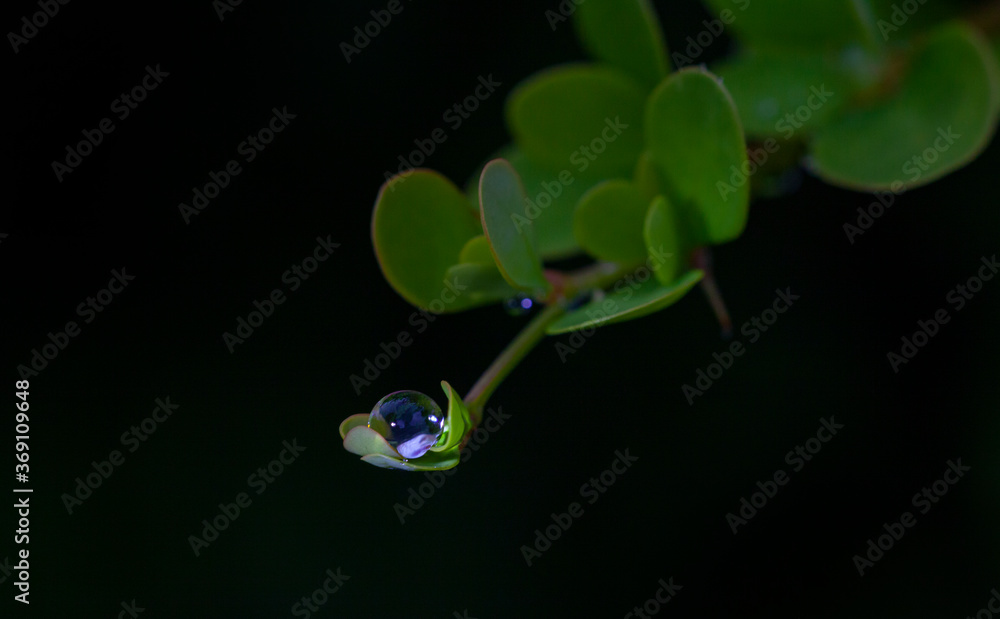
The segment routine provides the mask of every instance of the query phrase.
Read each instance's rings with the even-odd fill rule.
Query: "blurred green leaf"
[[[580,173],[587,171],[609,177],[624,177],[628,175],[642,150],[642,128],[645,93],[637,83],[623,74],[610,68],[588,65],[567,65],[539,72],[517,86],[507,99],[506,114],[511,132],[518,147],[529,159],[548,169],[561,170],[570,168]]]
[[[723,243],[739,236],[746,225],[749,202],[749,180],[742,174],[748,162],[743,132],[733,101],[716,76],[700,68],[683,69],[671,75],[651,94],[646,111],[646,139],[651,154],[669,188],[671,204],[683,211],[680,215],[685,242],[694,246]]]
[[[680,300],[705,274],[699,270],[692,270],[668,286],[664,286],[650,273],[648,279],[634,288],[623,279],[613,290],[602,299],[592,301],[580,308],[564,315],[547,329],[548,335],[553,335],[630,320],[642,317],[665,308]]]
[[[873,107],[848,114],[818,131],[812,144],[811,167],[823,179],[833,184],[857,190],[900,190],[926,184],[965,165],[984,149],[994,133],[1000,101],[1000,73],[995,56],[980,35],[963,23],[945,24],[933,34],[915,57],[899,91],[894,98]]]
[[[471,238],[482,232],[477,216],[469,210],[464,196],[453,183],[435,171],[422,169],[394,177],[382,185],[377,198],[372,221],[372,235],[376,256],[386,280],[409,303],[425,309],[436,299],[448,313],[472,307],[472,300],[459,294],[452,302],[445,304],[440,299],[447,287],[445,283],[446,270],[458,261],[460,251]]]
[[[513,286],[539,296],[547,294],[551,286],[544,276],[534,236],[533,224],[522,215],[526,197],[518,174],[506,160],[498,159],[487,164],[483,169],[479,191],[481,206],[482,226],[501,274]]]
[[[790,54],[769,52],[739,54],[716,68],[716,72],[733,98],[745,131],[749,135],[763,137],[780,136],[787,140],[796,135],[802,138],[814,128],[827,122],[855,92],[852,82],[842,70],[822,54]]]
[[[637,162],[632,176],[634,184],[639,191],[646,203],[651,203],[654,198],[662,194],[664,190],[659,175],[658,168],[649,151],[644,151]]]
[[[659,266],[654,272],[657,280],[664,286],[668,286],[674,282],[683,262],[682,253],[683,249],[679,239],[678,225],[675,214],[669,203],[662,195],[653,200],[644,219],[644,245],[651,263]]]
[[[836,50],[852,44],[875,45],[882,40],[876,32],[873,13],[867,0],[706,0],[719,20],[728,24],[746,45],[756,48],[791,51],[802,50]]]
[[[454,281],[467,289],[461,292],[463,296],[468,296],[470,301],[476,305],[482,305],[497,302],[514,295],[518,292],[502,276],[491,256],[491,264],[465,263],[454,265],[447,270],[446,278],[450,281]]]
[[[494,259],[490,247],[489,242],[484,235],[479,235],[470,239],[460,251],[459,258],[459,263],[468,263],[482,265],[495,265]]]
[[[649,0],[585,0],[576,10],[574,21],[579,38],[584,47],[595,59],[606,62],[618,68],[649,89],[654,88],[669,72],[666,45],[655,10]]]
[[[646,249],[643,238],[643,227],[648,204],[637,187],[632,182],[625,180],[610,180],[597,185],[584,194],[576,208],[573,223],[573,232],[580,246],[590,254],[598,259],[625,265],[640,264],[646,257]]]

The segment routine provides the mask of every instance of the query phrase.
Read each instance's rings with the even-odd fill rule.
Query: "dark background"
[[[384,283],[370,246],[370,210],[384,173],[443,122],[441,113],[473,92],[479,76],[491,74],[503,84],[425,163],[459,182],[506,140],[502,99],[519,80],[548,65],[583,58],[569,24],[550,30],[542,4],[412,2],[349,64],[338,47],[386,3],[244,2],[220,21],[210,0],[185,5],[70,2],[17,53],[4,51],[6,195],[0,220],[5,388],[4,449],[12,461],[16,369],[71,319],[82,331],[31,381],[31,606],[16,605],[10,576],[0,586],[11,616],[116,617],[133,598],[145,617],[281,617],[321,585],[329,568],[351,577],[316,614],[320,617],[476,617],[623,616],[653,596],[662,577],[684,586],[662,616],[859,617],[965,617],[983,608],[1000,579],[997,516],[1000,282],[991,282],[896,375],[885,358],[967,278],[1000,249],[995,180],[1000,157],[996,142],[974,163],[943,180],[905,195],[852,246],[841,229],[872,199],[808,179],[788,198],[755,202],[744,237],[716,250],[717,275],[737,327],[771,305],[777,288],[790,287],[801,299],[691,407],[680,390],[725,347],[704,296],[697,290],[666,312],[599,331],[562,364],[551,339],[544,341],[493,396],[510,420],[402,525],[394,510],[425,477],[370,467],[343,450],[336,426],[391,391],[417,388],[444,402],[437,382],[446,378],[463,393],[525,322],[493,306],[439,319],[421,334],[407,321],[413,310]],[[956,457],[973,469],[861,578],[851,559],[911,507],[910,496],[938,479]],[[110,103],[158,63],[170,75],[61,184],[50,165],[110,113]],[[724,519],[803,444],[829,415],[846,427],[736,535]],[[177,207],[237,155],[237,146],[284,105],[297,118],[187,225]],[[579,488],[627,448],[639,460],[529,568],[520,550],[581,494]],[[180,408],[70,515],[60,499],[114,449],[127,452],[119,437],[167,397]],[[677,45],[703,29],[704,8],[687,1],[657,4],[669,40]],[[277,287],[288,299],[231,355],[221,337]],[[359,396],[348,380],[404,329],[416,340]],[[187,541],[242,491],[253,503],[197,558]],[[280,278],[328,235],[341,247],[294,293]],[[136,279],[87,325],[75,310],[122,268]],[[257,496],[247,480],[295,438],[306,450]],[[7,6],[5,33],[39,8],[22,0]],[[14,509],[4,509],[0,561],[13,553]],[[705,53],[706,61],[726,55],[731,42],[723,38]]]

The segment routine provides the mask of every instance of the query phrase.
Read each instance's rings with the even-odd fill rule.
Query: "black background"
[[[4,448],[12,459],[16,369],[71,319],[82,332],[31,380],[31,606],[16,605],[10,576],[0,587],[13,616],[113,617],[133,598],[146,617],[281,617],[321,585],[329,568],[351,576],[317,617],[453,617],[623,616],[653,596],[662,577],[684,586],[662,616],[861,617],[965,617],[983,608],[999,581],[997,521],[998,283],[991,282],[959,313],[944,298],[1000,249],[995,181],[1000,155],[995,142],[976,162],[939,182],[906,194],[851,245],[841,228],[873,199],[810,179],[791,197],[754,202],[746,234],[715,252],[717,276],[737,327],[770,306],[779,287],[802,297],[691,407],[680,390],[725,347],[704,296],[696,291],[666,312],[599,331],[563,363],[549,338],[501,386],[491,403],[512,417],[403,525],[393,510],[425,477],[372,468],[343,450],[336,426],[392,390],[419,389],[442,401],[441,378],[464,392],[525,322],[493,306],[442,318],[417,335],[409,307],[382,279],[370,245],[370,210],[384,173],[443,122],[441,113],[472,93],[481,75],[503,84],[425,163],[459,182],[506,140],[502,100],[517,82],[545,66],[583,58],[569,23],[550,30],[544,4],[412,2],[349,64],[338,47],[384,3],[243,2],[221,20],[209,0],[185,5],[70,2],[17,53],[5,51],[7,192],[0,220],[5,388]],[[957,458],[973,469],[861,578],[851,561],[930,484]],[[735,536],[724,518],[771,476],[831,415],[845,428]],[[187,225],[177,207],[234,157],[239,144],[285,106],[296,119]],[[157,64],[170,75],[60,183],[50,165],[110,112],[111,102]],[[70,515],[61,497],[121,443],[119,437],[167,397],[180,408]],[[625,448],[639,460],[529,567],[520,552]],[[896,375],[885,356],[942,306],[953,319]],[[250,492],[252,504],[196,558],[187,540],[240,492]],[[656,4],[670,42],[703,30],[704,8],[687,1]],[[277,287],[288,299],[231,354],[221,337]],[[416,340],[359,396],[348,380],[403,330]],[[75,310],[122,268],[136,279],[87,325]],[[328,236],[341,247],[292,293],[281,276]],[[295,439],[307,449],[257,496],[246,479]],[[13,554],[14,509],[4,509],[0,561]],[[5,33],[38,6],[18,0],[3,20]],[[723,38],[702,59],[723,57],[731,42]]]

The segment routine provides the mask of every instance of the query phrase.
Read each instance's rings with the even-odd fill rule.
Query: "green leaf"
[[[826,182],[857,190],[902,190],[926,184],[963,166],[980,153],[989,142],[995,130],[1000,102],[1000,69],[985,41],[971,28],[959,22],[943,25],[934,33],[914,59],[898,94],[887,102],[849,114],[818,131],[812,144],[811,167]]]
[[[346,433],[355,427],[363,426],[367,426],[370,414],[356,414],[348,417],[342,422],[339,428],[340,435],[342,439],[346,438]]]
[[[882,38],[875,33],[874,17],[866,0],[707,0],[717,18],[713,24],[716,30],[727,23],[743,42],[755,48],[791,51],[798,50],[836,50],[852,44],[876,45]]]
[[[553,335],[630,320],[642,317],[670,306],[684,296],[705,274],[699,270],[691,270],[668,287],[663,285],[651,274],[646,281],[633,288],[629,285],[620,286],[601,300],[594,300],[582,307],[561,317],[546,330],[548,334]]]
[[[440,297],[447,288],[444,282],[447,269],[455,264],[464,245],[473,237],[481,233],[481,227],[475,214],[468,209],[465,198],[455,185],[438,173],[430,170],[416,170],[392,178],[381,187],[375,205],[372,222],[372,235],[376,256],[385,278],[402,297],[417,307],[426,308],[436,299],[441,305]],[[449,312],[458,311],[473,306],[472,300],[461,295],[443,307]]]
[[[794,136],[805,137],[812,129],[829,121],[841,107],[854,93],[852,82],[844,72],[822,54],[785,54],[770,52],[741,54],[719,66],[716,71],[734,100],[743,126],[747,134],[761,137],[780,136],[787,140]]]
[[[645,151],[640,157],[636,164],[633,174],[633,182],[639,191],[646,203],[651,203],[654,198],[662,194],[664,190],[659,175],[658,168],[649,151]]]
[[[493,265],[495,264],[488,240],[486,239],[485,235],[479,235],[469,240],[459,253],[459,263],[468,263],[480,265]]]
[[[461,291],[462,296],[468,296],[470,302],[476,306],[494,303],[517,294],[516,290],[503,278],[496,265],[492,263],[488,265],[467,263],[451,266],[446,273],[446,279],[454,282],[459,286],[466,289]]]
[[[438,444],[431,448],[431,452],[442,452],[457,448],[462,441],[471,424],[469,412],[462,398],[447,381],[441,381],[442,388],[445,392],[449,402],[445,426],[445,431]]]
[[[435,453],[429,452],[420,458],[409,460],[399,460],[380,454],[363,455],[362,460],[370,464],[383,468],[411,471],[429,471],[450,469],[458,465],[460,460],[460,453]]]
[[[730,184],[733,178],[740,175],[747,163],[747,157],[742,128],[732,99],[716,77],[703,69],[693,68],[673,73],[651,94],[646,111],[646,139],[652,157],[670,190],[671,203],[681,210],[685,241],[695,246],[723,243],[739,236],[746,225],[749,203],[749,182],[744,176],[737,184]]]
[[[649,89],[655,87],[669,72],[666,46],[659,21],[649,0],[587,0],[579,5],[574,16],[574,21],[580,41],[592,57],[615,66]]]
[[[512,286],[540,296],[548,293],[550,286],[543,273],[541,262],[538,256],[532,223],[522,215],[526,197],[519,177],[514,169],[506,160],[498,159],[487,164],[483,169],[479,189],[481,208],[482,226],[497,265],[502,275]]]
[[[579,172],[590,171],[594,174],[610,177],[624,177],[628,175],[642,150],[643,135],[642,128],[645,93],[638,83],[612,68],[587,65],[566,65],[538,73],[517,86],[507,99],[506,116],[516,144],[525,155],[545,168],[559,170],[572,168]]]
[[[654,272],[657,280],[665,286],[669,286],[674,282],[683,262],[682,257],[683,249],[679,239],[678,226],[675,214],[666,199],[661,196],[654,199],[647,212],[644,223],[644,246],[649,255],[650,263],[659,266]]]
[[[400,455],[386,440],[383,436],[374,430],[365,425],[354,427],[348,431],[344,439],[344,446],[346,450],[357,455],[364,456],[371,454],[379,454],[391,458],[401,459]]]
[[[584,194],[576,208],[573,224],[573,232],[580,246],[596,258],[625,265],[640,264],[646,257],[646,249],[643,238],[643,227],[648,204],[637,187],[632,182],[625,180],[612,180],[601,183]]]

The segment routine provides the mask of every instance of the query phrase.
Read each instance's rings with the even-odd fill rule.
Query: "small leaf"
[[[485,235],[479,235],[469,240],[462,249],[459,255],[459,262],[481,265],[493,265],[495,264],[488,240],[486,239]]]
[[[601,300],[594,300],[584,306],[565,315],[548,327],[547,334],[552,335],[631,320],[642,317],[665,308],[680,300],[705,275],[699,269],[688,272],[669,286],[663,286],[651,273],[646,281],[633,288],[629,285],[619,286]]]
[[[639,264],[646,259],[646,249],[643,238],[643,228],[648,204],[637,187],[632,182],[624,180],[611,180],[602,183],[589,190],[581,199],[576,209],[573,224],[573,232],[580,246],[590,254],[598,259],[625,265]]]
[[[463,289],[461,293],[474,305],[482,305],[494,303],[510,297],[518,292],[503,278],[495,264],[486,265],[467,263],[451,266],[446,273],[446,279],[455,283],[457,288]]]
[[[408,302],[420,308],[428,308],[430,303],[441,298],[447,269],[455,264],[464,245],[473,237],[481,233],[481,227],[475,214],[468,209],[464,195],[448,179],[431,170],[416,170],[392,178],[381,187],[377,198],[372,221],[372,236],[377,259],[387,281]],[[459,296],[446,305],[444,311],[458,311],[473,306],[471,299]]]
[[[795,136],[803,138],[814,128],[827,122],[854,93],[854,88],[846,74],[822,54],[787,54],[767,52],[742,54],[716,68],[717,73],[732,96],[747,134],[761,137],[780,136],[787,140]]]
[[[538,256],[531,222],[522,216],[525,199],[524,191],[517,173],[507,161],[498,159],[487,164],[483,169],[479,190],[481,206],[482,226],[497,265],[504,278],[514,287],[528,291],[535,295],[545,295],[549,290],[550,286],[543,273],[541,262]]]
[[[645,247],[651,259],[652,264],[659,262],[659,267],[654,272],[657,280],[665,286],[669,286],[674,282],[682,264],[682,248],[679,238],[675,215],[666,199],[661,196],[653,200],[648,210],[644,223],[644,233]]]
[[[655,87],[669,72],[666,46],[659,21],[649,0],[587,0],[579,5],[574,16],[574,21],[581,43],[594,58],[608,63],[618,68],[649,89]]]
[[[932,34],[925,46],[916,56],[899,92],[893,99],[876,106],[848,114],[818,131],[812,143],[811,167],[821,178],[833,184],[857,190],[902,190],[926,184],[961,167],[977,156],[988,144],[995,130],[1000,102],[1000,68],[982,37],[969,27],[959,22],[945,25]]]
[[[658,168],[649,151],[645,151],[638,160],[633,174],[633,183],[639,191],[646,203],[651,203],[654,198],[662,194],[664,191],[659,175]]]
[[[383,436],[374,430],[365,425],[354,427],[348,431],[344,439],[344,446],[346,450],[357,455],[364,456],[371,454],[379,454],[391,458],[402,458],[399,454],[386,440]]]
[[[419,458],[410,460],[395,459],[379,454],[365,455],[360,459],[377,467],[410,471],[423,471],[446,470],[457,466],[461,456],[457,453],[438,454],[429,452]]]
[[[715,30],[721,30],[727,23],[745,44],[760,49],[821,51],[826,50],[838,50],[851,44],[876,45],[883,40],[876,32],[873,14],[866,0],[751,0],[707,0],[717,18],[712,22]]]
[[[680,209],[685,241],[695,246],[722,243],[738,237],[746,225],[749,203],[749,181],[744,177],[734,185],[730,180],[748,164],[742,128],[732,99],[716,77],[703,69],[692,68],[679,71],[667,78],[651,95],[646,109],[646,133],[649,150],[670,190],[671,203]]]
[[[342,422],[339,428],[340,435],[342,439],[346,438],[347,432],[348,432],[355,427],[363,426],[367,426],[370,414],[356,414],[348,417]]]
[[[609,178],[627,176],[642,150],[643,136],[642,128],[645,93],[637,83],[623,74],[610,68],[586,65],[566,65],[538,73],[517,86],[507,100],[506,113],[508,124],[518,147],[525,155],[543,167],[556,170],[572,168],[579,172],[586,171]]]
[[[461,443],[471,424],[469,412],[462,398],[447,381],[442,381],[441,385],[447,396],[449,403],[445,427],[446,429],[438,444],[431,448],[431,452],[441,452],[455,448]]]

